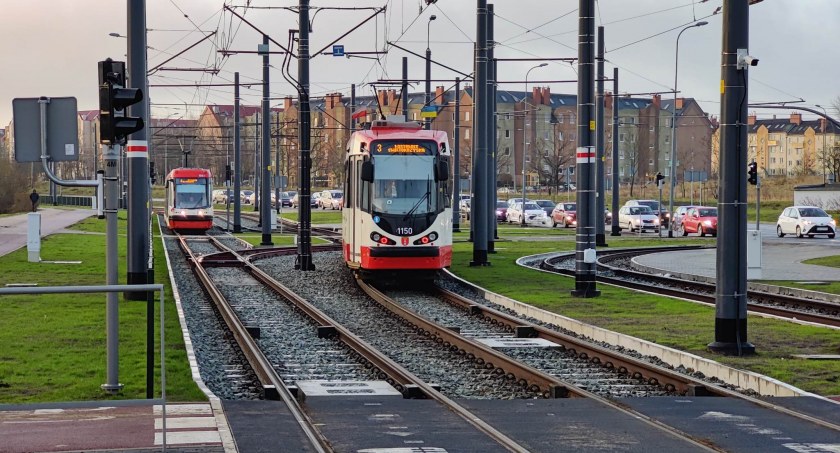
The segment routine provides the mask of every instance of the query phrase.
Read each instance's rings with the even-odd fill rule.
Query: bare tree
[[[566,139],[566,135],[561,138],[555,140],[537,139],[537,147],[538,157],[531,160],[531,170],[538,173],[541,183],[554,188],[555,193],[559,192],[562,182],[569,183],[566,179],[567,176],[566,169],[574,160],[572,156],[575,145],[573,141]]]

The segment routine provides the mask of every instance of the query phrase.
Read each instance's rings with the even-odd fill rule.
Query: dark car
[[[698,233],[701,237],[711,233],[712,237],[717,235],[718,211],[717,207],[711,207],[697,206],[689,209],[681,221],[679,231],[683,237],[690,233]]]
[[[496,206],[495,214],[498,222],[504,222],[508,219],[506,217],[508,206],[509,208],[508,202],[504,201],[497,201]]]
[[[280,193],[280,203],[281,207],[291,207],[292,205],[292,199],[296,194],[296,192],[292,191],[285,191]]]
[[[552,220],[552,226],[555,227],[559,225],[562,225],[567,228],[571,226],[577,226],[576,213],[576,203],[570,202],[560,202],[554,208],[550,216]]]
[[[540,199],[542,200],[535,200],[534,202],[543,209],[546,213],[546,215],[550,217],[552,212],[555,207],[555,202],[548,200]]]

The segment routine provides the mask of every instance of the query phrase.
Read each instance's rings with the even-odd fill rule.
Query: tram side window
[[[190,209],[204,208],[209,206],[207,192],[207,186],[203,184],[175,184],[175,208]]]

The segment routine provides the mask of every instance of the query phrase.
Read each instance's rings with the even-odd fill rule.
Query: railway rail
[[[668,251],[690,250],[700,248],[696,246],[680,247],[632,249],[603,251],[598,261],[597,281],[617,286],[691,300],[709,305],[715,305],[715,284],[687,280],[669,276],[651,274],[631,269],[625,264],[634,257],[638,255]],[[747,297],[749,311],[786,319],[801,321],[840,329],[840,304],[831,301],[803,298],[748,289]],[[564,254],[546,258],[537,263],[541,269],[566,275],[574,275],[574,270],[567,264],[574,261],[574,254]]]

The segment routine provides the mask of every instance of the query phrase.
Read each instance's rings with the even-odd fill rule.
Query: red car
[[[576,203],[568,202],[561,202],[556,205],[551,214],[552,224],[553,228],[559,225],[562,225],[567,228],[571,226],[577,226],[576,213]]]
[[[680,223],[679,230],[684,237],[691,233],[698,233],[701,237],[711,233],[711,236],[717,236],[717,223],[718,211],[716,207],[706,207],[701,206],[690,208],[685,215]]]
[[[495,213],[498,222],[504,222],[507,220],[506,213],[507,215],[508,204],[506,201],[497,201]]]

